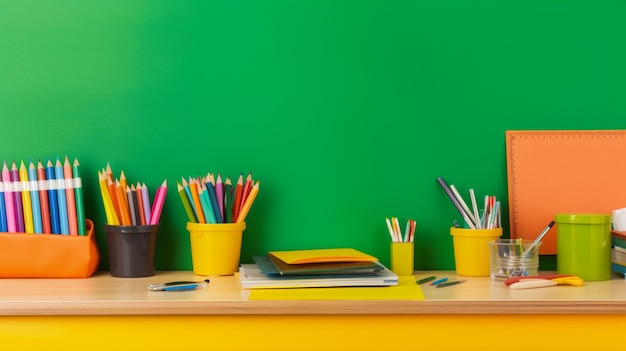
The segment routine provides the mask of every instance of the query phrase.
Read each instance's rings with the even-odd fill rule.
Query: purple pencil
[[[8,232],[17,232],[16,220],[15,211],[15,204],[14,189],[13,184],[11,181],[11,175],[5,160],[3,165],[2,174],[2,180],[5,185],[5,198],[4,198],[6,210],[7,220],[7,226]]]
[[[19,176],[19,171],[15,162],[12,162],[11,173],[11,180],[14,187],[14,198],[15,214],[16,228],[17,232],[23,233],[25,230],[24,224],[23,209],[21,189],[21,184]]]

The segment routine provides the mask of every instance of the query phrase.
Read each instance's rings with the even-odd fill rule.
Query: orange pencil
[[[136,191],[137,201],[138,214],[139,216],[138,224],[143,225],[147,225],[145,216],[144,207],[143,197],[141,184],[138,181],[135,191]]]
[[[198,181],[195,179],[190,177],[189,180],[189,186],[193,201],[196,212],[196,216],[198,220],[198,223],[206,223],[205,217],[203,213],[201,203],[199,198]]]
[[[72,235],[78,235],[78,227],[76,205],[74,190],[73,175],[72,167],[67,156],[66,156],[64,161],[63,170],[66,185],[65,186],[68,216],[69,234]]]
[[[121,219],[121,215],[117,194],[115,189],[115,185],[111,179],[105,174],[107,185],[113,208],[113,209],[119,221]]]
[[[239,217],[238,216],[240,210],[241,204],[241,200],[243,188],[243,174],[241,173],[236,184],[235,191],[235,195],[232,212],[232,219],[235,220]]]
[[[245,202],[244,203],[237,219],[237,223],[240,223],[244,221],[258,193],[259,189],[259,181],[257,181],[251,188]]]
[[[128,206],[126,201],[120,201],[118,202],[120,213],[120,224],[126,226],[131,225],[130,214]],[[121,182],[117,179],[115,185],[116,198],[121,199],[126,198],[126,190],[122,186]]]
[[[119,180],[121,188],[124,192],[127,187],[128,186],[126,177],[123,170],[120,172],[120,176]],[[127,196],[119,197],[118,195],[118,199],[123,200],[125,203],[126,204],[126,208],[128,208],[128,201]]]

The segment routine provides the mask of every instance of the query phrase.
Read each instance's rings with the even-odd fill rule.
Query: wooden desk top
[[[191,271],[168,271],[144,278],[114,278],[107,272],[97,272],[94,276],[84,279],[0,279],[0,315],[219,315],[334,314],[515,314],[626,314],[626,279],[615,275],[611,281],[587,282],[582,287],[564,286],[522,290],[511,290],[501,281],[494,281],[487,277],[462,277],[465,283],[443,288],[436,288],[425,283],[421,286],[427,300],[342,300],[270,301],[248,300],[249,291],[241,289],[236,276],[212,276],[208,289],[178,292],[147,291],[147,284],[152,283],[181,280],[201,280],[207,277],[196,276]],[[455,271],[422,271],[414,273],[417,278],[434,275],[452,280],[457,278]]]

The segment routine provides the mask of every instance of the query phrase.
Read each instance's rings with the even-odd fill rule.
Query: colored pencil
[[[67,156],[65,156],[63,167],[63,171],[65,183],[66,199],[67,205],[68,221],[69,235],[78,235],[78,227],[76,209],[76,203],[74,187],[72,167]]]
[[[120,219],[120,224],[126,226],[131,225],[131,213],[129,207],[129,203],[127,199],[123,201],[118,201],[120,216],[119,221]],[[123,199],[127,198],[127,190],[128,186],[123,187],[120,181],[116,179],[115,187],[116,197],[119,199]]]
[[[59,158],[57,157],[55,165],[55,173],[57,181],[57,198],[59,206],[59,219],[61,231],[61,235],[69,235],[68,207],[67,206],[67,196],[65,187],[63,166]]]
[[[159,224],[160,217],[166,196],[167,192],[167,178],[157,190],[152,207],[151,219],[150,224],[153,225]]]
[[[17,231],[21,233],[25,232],[24,214],[21,183],[20,180],[19,171],[15,162],[12,162],[11,173],[11,177],[14,188],[14,196],[16,217],[16,221]]]
[[[229,177],[227,177],[224,183],[224,211],[223,209],[224,217],[224,223],[232,223],[232,211],[234,198],[233,187],[232,183]]]
[[[223,219],[224,217],[224,195],[223,182],[220,173],[218,173],[217,178],[215,181],[214,186],[215,194],[216,198],[217,210],[219,213],[219,217]]]
[[[205,216],[206,223],[212,223],[210,224],[216,223],[216,220],[214,210],[213,210],[209,194],[205,183],[199,183],[199,192],[198,194],[202,208],[203,212]]]
[[[151,203],[150,205],[149,193],[147,187],[145,183],[142,183],[141,188],[143,205],[142,208],[143,208],[146,225],[150,223]]]
[[[252,176],[251,171],[246,178],[245,182],[243,186],[242,193],[241,202],[239,211],[241,212],[247,199],[249,193],[252,186]]]
[[[126,177],[124,172],[123,169],[120,173],[120,177],[119,180],[121,188],[125,194],[125,191],[128,185]],[[125,203],[127,209],[128,207],[129,209],[127,196],[123,196],[123,200]]]
[[[59,209],[57,190],[57,186],[55,170],[51,160],[49,159],[46,166],[46,171],[49,206],[50,210],[50,217],[52,232],[54,234],[61,234],[60,222]]]
[[[99,183],[104,207],[107,219],[107,223],[110,225],[119,225],[120,223],[118,218],[113,208],[113,204],[109,193],[109,189],[107,183],[108,179],[106,174],[104,170],[98,173]]]
[[[2,174],[2,180],[5,185],[5,189],[4,190],[5,194],[4,198],[6,211],[7,223],[7,232],[16,232],[17,230],[16,220],[15,205],[14,198],[13,189],[10,172],[7,165],[5,160],[3,165]]]
[[[121,220],[122,216],[120,209],[119,204],[120,199],[118,199],[117,192],[115,189],[115,182],[108,176],[106,176],[106,185],[108,189],[110,198],[112,203],[112,208],[115,213],[118,220],[121,224]],[[126,196],[126,193],[124,192],[123,196]],[[129,207],[130,209],[130,205],[129,203]]]
[[[4,192],[4,182],[0,181],[0,232],[7,232],[7,221],[6,208]]]
[[[135,191],[137,200],[136,203],[138,219],[138,225],[146,225],[145,214],[143,207],[144,202],[143,201],[143,195],[141,186],[139,182],[138,182],[136,188],[135,186]]]
[[[34,233],[40,234],[43,233],[42,217],[40,196],[37,178],[37,171],[32,161],[29,163],[28,174],[28,179],[30,191],[32,213]]]
[[[178,182],[176,182],[177,187],[177,191],[178,193],[188,218],[188,221],[192,223],[198,223],[196,218],[192,207],[186,192],[182,185]]]
[[[190,177],[189,180],[189,188],[191,195],[191,201],[194,207],[195,213],[199,223],[207,223],[203,211],[199,195],[198,183],[195,179]]]
[[[257,182],[251,188],[242,207],[242,209],[238,216],[237,221],[235,222],[239,223],[244,222],[247,215],[258,193],[259,189],[259,181],[255,181]]]
[[[218,202],[216,193],[215,192],[215,180],[213,174],[209,174],[207,177],[204,181],[205,184],[211,200],[211,202],[215,216],[216,219],[216,223],[223,223],[223,219],[219,210]]]
[[[75,158],[73,165],[73,180],[75,197],[76,211],[76,215],[78,235],[87,235],[86,226],[86,220],[84,208],[84,203],[82,183],[82,179],[80,173],[80,165],[79,161]]]
[[[22,207],[24,219],[24,231],[27,233],[34,233],[33,209],[32,205],[30,185],[28,177],[28,173],[27,169],[23,160],[22,160],[20,164],[19,173],[22,202]]]
[[[42,224],[42,229],[43,233],[51,234],[52,232],[50,218],[50,211],[48,195],[48,183],[46,179],[46,174],[42,162],[38,159],[37,170],[38,187],[39,191],[40,205]]]
[[[239,211],[240,211],[241,203],[241,199],[243,188],[243,173],[240,173],[235,188],[235,195],[233,205],[232,213],[232,217],[235,221],[237,219]]]
[[[130,213],[130,218],[131,222],[130,225],[137,225],[137,219],[136,200],[136,196],[134,184],[130,184],[132,185],[126,189],[126,193],[128,200],[128,209]]]

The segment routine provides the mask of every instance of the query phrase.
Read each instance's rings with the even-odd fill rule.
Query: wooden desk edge
[[[0,315],[95,315],[245,315],[456,315],[462,315],[543,314],[626,314],[626,301],[585,300],[567,301],[552,300],[520,301],[511,300],[503,301],[390,301],[386,300],[370,301],[310,301],[145,301],[120,301],[94,302],[72,301],[70,305],[66,303],[40,301],[35,304],[23,302],[14,303],[0,302]]]

